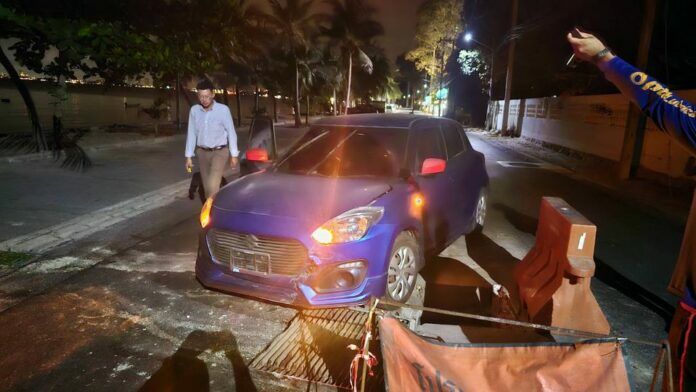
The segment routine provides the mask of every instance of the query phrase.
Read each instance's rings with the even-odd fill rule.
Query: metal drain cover
[[[273,374],[277,376],[303,380],[312,383],[328,385],[344,389],[350,389],[350,363],[356,353],[346,347],[351,344],[360,345],[367,316],[367,312],[348,308],[301,310],[285,331],[275,338],[273,342],[252,361],[250,367],[256,370]],[[380,375],[376,378],[384,377]]]

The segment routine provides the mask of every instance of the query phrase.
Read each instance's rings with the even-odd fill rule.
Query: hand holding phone
[[[567,67],[574,68],[576,67],[576,63],[574,62],[575,58],[575,54],[573,53],[567,61],[566,64]],[[583,38],[582,34],[580,32],[577,27],[574,27],[570,32],[571,35],[575,38]]]

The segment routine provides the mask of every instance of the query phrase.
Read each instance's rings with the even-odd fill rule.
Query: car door
[[[426,159],[431,158],[446,160],[447,158],[444,142],[439,124],[436,120],[420,121],[413,131],[412,137],[414,141],[413,146],[412,172],[421,192],[424,196],[425,202],[423,221],[425,236],[425,245],[427,250],[440,250],[453,238],[453,231],[449,217],[452,213],[453,203],[452,189],[454,185],[448,172],[449,167],[442,173],[424,176],[420,175],[423,163]]]
[[[464,233],[469,224],[474,208],[472,203],[476,202],[475,196],[472,196],[471,185],[467,180],[467,176],[470,171],[471,162],[468,158],[467,150],[458,128],[462,128],[456,123],[448,121],[443,121],[440,125],[447,154],[447,169],[446,173],[452,183],[451,196],[452,209],[453,213],[449,215],[449,219],[453,234],[458,236]]]
[[[448,174],[454,185],[453,197],[455,205],[454,210],[460,212],[452,216],[452,227],[456,228],[458,234],[463,234],[470,227],[474,214],[476,208],[476,204],[481,186],[479,176],[475,175],[477,165],[476,160],[476,156],[472,152],[469,143],[464,138],[461,127],[458,123],[448,121],[441,124],[442,133],[445,141],[445,146],[447,150],[447,162]]]

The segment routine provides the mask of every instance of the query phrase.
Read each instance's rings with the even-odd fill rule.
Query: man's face
[[[209,108],[213,101],[215,94],[210,90],[199,90],[197,93],[198,98],[201,105],[205,108]]]

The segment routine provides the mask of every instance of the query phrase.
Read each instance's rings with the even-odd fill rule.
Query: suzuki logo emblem
[[[246,243],[248,248],[250,249],[254,249],[259,247],[258,239],[259,238],[253,235],[248,235],[246,238]]]

